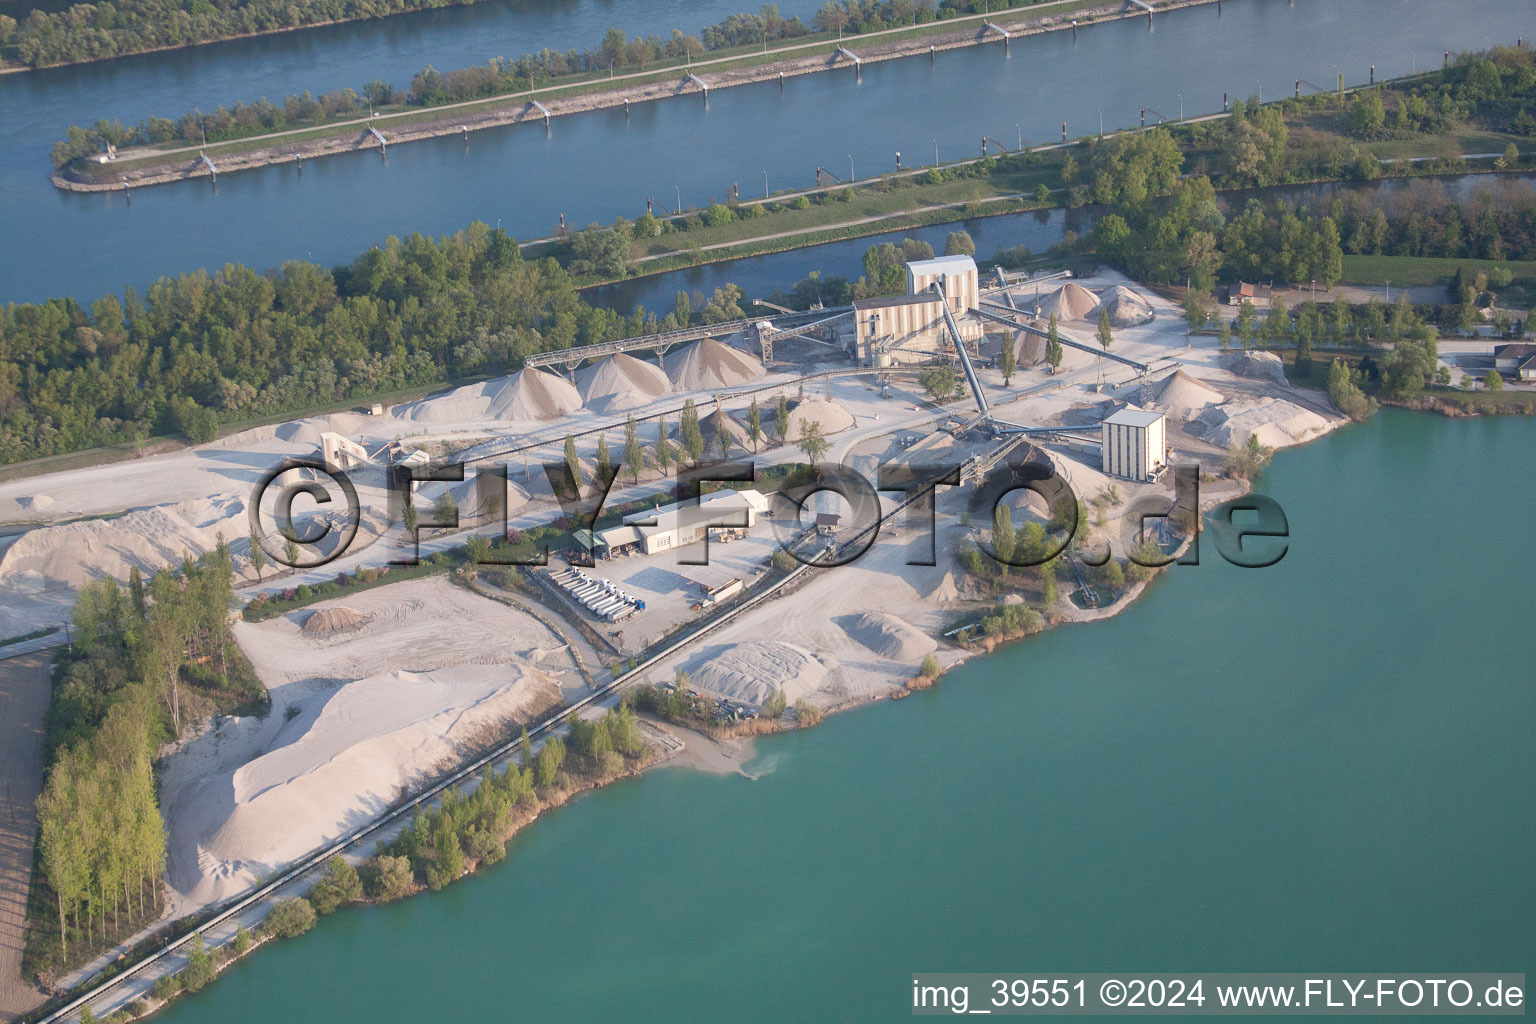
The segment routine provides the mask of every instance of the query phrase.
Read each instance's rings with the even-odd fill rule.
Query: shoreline
[[[583,88],[584,83],[546,87],[522,93],[342,122],[332,131],[323,125],[296,132],[327,132],[323,138],[299,139],[236,153],[214,162],[219,173],[255,169],[345,153],[376,151],[381,144],[372,134],[375,123],[383,125],[393,118],[429,117],[435,109],[443,115],[383,133],[387,146],[458,134],[617,107],[632,103],[702,95],[687,66],[676,71],[639,72],[639,78],[667,74],[667,78],[536,101],[549,112],[547,118],[534,105],[537,96]],[[844,41],[859,48],[859,66],[1004,41],[986,25],[1002,26],[1013,36],[1026,37],[1073,29],[1072,21],[1059,21],[1059,15],[1019,7],[988,20],[986,15],[965,16],[966,25],[947,31],[932,31],[937,21],[888,31],[921,33],[915,38],[883,43],[873,36],[865,47],[856,35]],[[85,180],[69,166],[51,172],[50,181],[60,190],[85,193],[113,192],[143,186],[216,178],[201,154],[251,140],[232,140],[197,149],[189,147],[164,162],[119,175],[115,182]],[[839,57],[839,42],[808,43],[782,49],[831,47],[833,52],[776,58],[770,50],[767,62],[710,72],[707,61],[693,66],[712,79],[704,82],[709,91],[849,68],[846,60]],[[1069,12],[1089,20],[1088,25],[1152,15],[1133,4],[1112,1]],[[1216,3],[1220,0],[1170,0],[1158,13]],[[753,60],[752,54],[720,58],[723,64]],[[490,109],[455,114],[452,110],[491,104]]]

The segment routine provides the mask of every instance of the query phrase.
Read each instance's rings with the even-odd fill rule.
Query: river
[[[547,135],[541,125],[522,125],[396,147],[384,161],[376,151],[228,175],[219,181],[141,189],[132,196],[60,193],[46,179],[48,147],[66,126],[105,114],[136,120],[149,112],[176,115],[189,106],[360,83],[380,72],[401,81],[429,59],[447,67],[528,48],[538,32],[480,36],[479,19],[495,17],[496,4],[434,13],[452,26],[419,47],[394,20],[328,28],[324,50],[305,33],[0,80],[0,302],[69,295],[86,299],[170,274],[237,261],[263,269],[293,257],[340,263],[392,233],[449,233],[478,218],[525,238],[549,233],[562,211],[572,225],[638,214],[649,196],[662,204],[701,205],[739,183],[744,196],[781,188],[811,185],[817,165],[862,176],[894,166],[896,150],[907,164],[975,155],[984,134],[1009,142],[1058,138],[1062,119],[1074,134],[1136,124],[1143,103],[1169,117],[1220,110],[1222,93],[1286,95],[1298,76],[1323,86],[1364,80],[1370,63],[1382,77],[1439,64],[1441,52],[1536,36],[1536,10],[1522,0],[1479,0],[1455,5],[1417,0],[1238,0],[1158,15],[1153,32],[1142,18],[1115,22],[1017,41],[1008,52],[996,44],[870,66],[859,79],[844,71],[715,92],[707,105],[693,97],[557,119]],[[680,20],[706,21],[734,6],[728,3],[682,14],[656,0],[638,8],[597,5],[570,41],[589,45],[609,19],[649,30]],[[222,72],[218,55],[228,50],[246,58]]]
[[[1288,555],[1270,570],[1237,570],[1206,549],[1199,567],[1174,567],[1131,609],[1111,621],[1057,630],[961,667],[934,690],[833,718],[812,730],[759,741],[754,780],[665,769],[602,791],[544,819],[516,839],[505,863],[443,891],[387,907],[341,912],[305,937],[264,950],[164,1015],[165,1024],[260,1022],[313,1016],[372,1024],[427,1020],[888,1020],[906,1016],[910,974],[916,970],[1119,971],[1527,970],[1536,959],[1536,877],[1529,864],[1536,833],[1536,704],[1525,642],[1533,588],[1511,540],[1529,533],[1524,506],[1509,497],[1536,493],[1536,420],[1450,420],[1392,410],[1276,459],[1258,486],[1285,506],[1293,533]]]

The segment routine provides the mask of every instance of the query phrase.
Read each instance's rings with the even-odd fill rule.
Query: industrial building
[[[1155,478],[1165,466],[1167,457],[1165,415],[1128,406],[1101,422],[1102,470],[1107,474],[1137,481],[1147,481]]]
[[[621,525],[596,533],[596,547],[599,554],[609,556],[635,550],[648,554],[680,548],[703,539],[708,529],[749,530],[769,507],[769,499],[758,491],[725,489],[704,496],[696,502],[680,502],[624,516]]]
[[[974,347],[983,336],[983,324],[969,314],[979,303],[978,267],[970,256],[948,256],[907,263],[907,294],[855,301],[852,345],[855,356],[865,365],[884,366],[926,362],[950,351],[942,305],[947,301],[963,342]],[[935,285],[942,285],[944,300],[940,297]]]

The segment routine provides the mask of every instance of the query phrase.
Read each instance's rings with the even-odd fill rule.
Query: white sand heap
[[[539,669],[504,665],[464,665],[425,673],[395,671],[351,682],[339,688],[311,722],[299,716],[277,733],[274,749],[242,766],[233,774],[233,808],[198,852],[202,878],[191,895],[197,899],[216,899],[238,892],[259,878],[349,831],[396,800],[403,789],[448,760],[463,756],[465,744],[481,730],[521,718],[559,696],[555,682]]]
[[[349,436],[362,432],[371,421],[371,417],[355,413],[337,413],[292,421],[275,426],[274,435],[277,440],[304,445],[318,445],[322,434],[329,432]]]
[[[853,415],[835,401],[819,398],[812,398],[801,401],[793,407],[788,418],[787,440],[792,444],[802,436],[802,425],[811,422],[819,423],[823,435],[830,435],[854,427],[855,421]]]
[[[1281,448],[1299,442],[1327,429],[1328,423],[1323,417],[1289,401],[1266,397],[1253,401],[1233,402],[1207,410],[1185,427],[1189,432],[1220,446],[1246,445],[1250,436],[1257,436],[1261,444],[1273,448]]]
[[[508,379],[508,383],[492,396],[487,412],[493,418],[507,420],[523,421],[556,419],[576,411],[582,407],[581,397],[574,385],[557,375],[534,368],[526,368]]]
[[[1282,383],[1286,381],[1283,364],[1279,356],[1273,352],[1261,351],[1236,352],[1227,358],[1227,365],[1231,371],[1241,376]]]
[[[454,389],[448,393],[396,408],[394,416],[414,422],[432,424],[465,424],[487,419],[533,421],[556,419],[582,408],[582,400],[575,387],[559,376],[533,368],[527,368],[514,375]]]
[[[619,353],[603,361],[585,374],[585,404],[590,408],[601,413],[622,412],[648,404],[671,390],[671,381],[660,367],[623,353]]]
[[[937,585],[927,596],[927,600],[936,606],[944,606],[952,604],[959,599],[959,592],[955,580],[953,572],[946,571]]]
[[[1223,395],[1183,371],[1179,370],[1155,385],[1155,394],[1151,406],[1175,420],[1187,420],[1198,415],[1209,407],[1221,404],[1225,400]]]
[[[849,635],[872,651],[884,657],[903,662],[916,661],[937,648],[937,642],[900,617],[887,613],[867,612],[853,618],[844,628]]]
[[[808,650],[788,642],[769,640],[751,640],[725,649],[701,652],[685,665],[693,687],[718,695],[761,705],[777,690],[782,690],[790,704],[817,689],[836,662],[824,662]]]
[[[677,391],[699,391],[739,386],[762,377],[766,371],[758,359],[713,339],[706,338],[665,358],[667,373]]]
[[[54,499],[45,494],[17,498],[17,504],[23,509],[31,511],[43,511],[53,507]]]
[[[1113,327],[1130,327],[1146,323],[1154,319],[1153,309],[1146,298],[1126,285],[1121,284],[1108,289],[1101,297],[1102,304],[1108,313]]]
[[[1099,304],[1098,298],[1090,291],[1075,282],[1069,282],[1041,300],[1040,307],[1040,316],[1046,318],[1054,314],[1059,321],[1084,320],[1096,311]]]
[[[362,628],[366,621],[360,612],[343,606],[333,606],[312,612],[305,620],[301,633],[312,636],[328,636],[335,633],[350,632]]]
[[[77,587],[102,574],[126,580],[133,565],[148,573],[179,562],[189,554],[195,557],[215,547],[220,530],[227,541],[245,537],[248,531],[244,503],[239,497],[227,497],[193,500],[140,509],[114,519],[79,521],[31,530],[17,539],[0,557],[0,584],[11,585],[18,577],[35,576]]]

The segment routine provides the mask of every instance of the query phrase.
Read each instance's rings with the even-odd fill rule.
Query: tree
[[[937,679],[942,673],[940,663],[934,654],[930,652],[924,656],[919,667],[919,675],[924,678],[931,679]]]
[[[433,510],[434,522],[445,524],[450,528],[454,528],[458,522],[459,514],[459,506],[451,491],[445,486],[443,491],[434,502]]]
[[[686,400],[680,416],[680,440],[690,462],[696,465],[702,456],[704,442],[697,410],[691,398]]]
[[[933,401],[942,404],[951,400],[958,391],[958,383],[955,372],[950,366],[938,366],[929,368],[921,373],[919,379],[920,384]]]
[[[569,475],[569,484],[574,490],[572,497],[578,496],[584,484],[582,471],[573,435],[567,434],[564,440],[564,457],[565,465]]]
[[[1335,359],[1330,366],[1327,389],[1330,399],[1339,410],[1354,420],[1363,421],[1375,413],[1376,403],[1362,392],[1348,368],[1339,359]]]
[[[1107,309],[1101,308],[1099,314],[1096,332],[1096,338],[1105,352],[1109,350],[1113,343],[1112,327]]]
[[[625,426],[624,463],[626,470],[630,473],[633,483],[638,483],[638,477],[643,469],[643,455],[638,436],[638,427],[634,417],[630,414],[627,418]]]
[[[472,534],[466,538],[466,550],[468,558],[471,564],[483,564],[488,561],[490,552],[490,542],[485,536],[478,534]]]
[[[367,861],[368,877],[367,893],[370,898],[382,902],[392,901],[408,895],[415,880],[408,857],[380,854]]]
[[[672,448],[665,416],[658,416],[658,438],[656,446],[656,462],[664,475],[670,472],[673,461]]]
[[[206,946],[202,934],[199,932],[194,934],[187,947],[188,953],[188,963],[180,973],[183,990],[190,993],[197,992],[216,977],[217,971],[213,958]]]
[[[788,430],[789,414],[787,398],[782,392],[778,397],[775,415],[775,429],[779,437],[780,444],[788,440],[787,432]]]
[[[755,395],[751,401],[748,412],[748,435],[752,442],[754,454],[757,452],[762,435],[761,414]]]
[[[998,365],[1005,387],[1010,386],[1012,376],[1017,368],[1015,341],[1011,332],[1004,335],[1001,340]]]
[[[315,925],[316,914],[311,904],[305,898],[295,898],[278,903],[269,914],[262,924],[266,931],[279,938],[292,938],[307,932]]]
[[[1011,507],[1005,502],[999,502],[994,511],[994,519],[992,535],[992,544],[997,560],[1006,565],[1010,565],[1014,556],[1017,536],[1011,522]]]
[[[771,721],[782,717],[787,707],[787,696],[783,690],[775,688],[762,705],[762,713],[764,717]]]
[[[1202,329],[1209,319],[1210,315],[1207,295],[1201,290],[1190,288],[1184,293],[1183,304],[1187,328],[1190,333]]]
[[[596,471],[599,478],[603,477],[612,465],[610,452],[604,435],[599,435],[596,453]]]
[[[947,236],[943,252],[947,256],[962,255],[974,257],[976,251],[974,242],[971,236],[964,230],[956,230]]]
[[[1484,379],[1484,385],[1487,391],[1496,392],[1502,391],[1504,383],[1502,375],[1495,369],[1489,370]]]
[[[257,532],[253,529],[249,537],[249,563],[256,573],[259,583],[262,577],[262,572],[266,563],[266,556],[259,542]]]
[[[806,420],[801,422],[797,441],[797,445],[812,465],[817,465],[830,447],[830,442],[825,438],[820,422]]]
[[[544,743],[539,752],[536,762],[536,775],[539,786],[548,786],[553,784],[565,757],[565,744],[557,737],[552,737]]]
[[[1047,340],[1045,356],[1053,375],[1057,372],[1063,360],[1064,352],[1060,339],[1056,314],[1052,313],[1049,319],[1047,333]]]

